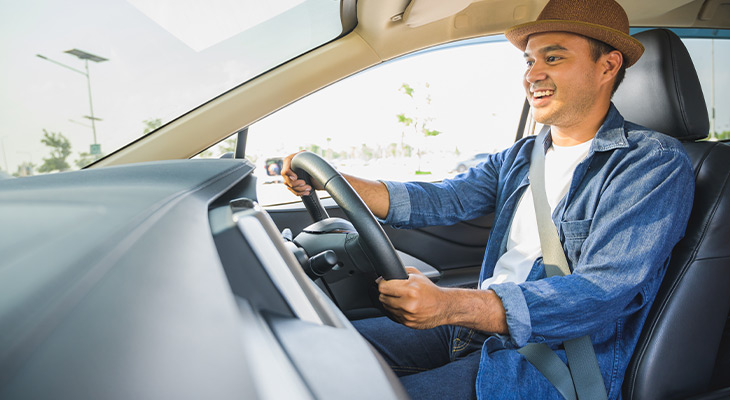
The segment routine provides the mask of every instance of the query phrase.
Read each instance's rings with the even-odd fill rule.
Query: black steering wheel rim
[[[303,152],[296,155],[291,162],[291,167],[298,176],[311,184],[310,177],[320,183],[340,207],[356,229],[370,251],[374,267],[377,273],[387,280],[394,279],[407,279],[408,275],[390,240],[372,213],[349,183],[325,160],[312,152]],[[301,196],[304,203],[315,222],[327,218],[327,214],[320,202],[314,190],[307,196]]]

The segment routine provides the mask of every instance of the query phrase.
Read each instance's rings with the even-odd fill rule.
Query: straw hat
[[[524,51],[530,35],[545,32],[566,32],[578,34],[598,40],[610,45],[622,53],[627,68],[634,64],[641,56],[644,50],[643,45],[637,40],[629,35],[629,21],[624,9],[614,0],[550,0],[539,15],[536,21],[522,24],[511,27],[505,33],[506,38],[517,47]]]

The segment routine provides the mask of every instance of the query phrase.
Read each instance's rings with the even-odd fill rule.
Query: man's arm
[[[424,329],[446,324],[459,325],[483,331],[506,334],[507,330],[505,311],[500,299],[493,291],[487,291],[438,287],[416,269],[408,266],[409,279],[385,281],[380,277],[378,281],[381,302],[390,311],[391,315],[405,325],[413,328]],[[388,213],[390,205],[389,193],[384,183],[342,174],[378,218],[385,219]],[[284,159],[281,173],[288,188],[292,193],[298,196],[308,195],[313,188],[298,177],[291,167],[291,160],[297,153],[288,156]],[[318,190],[323,189],[319,183],[313,182],[314,188]]]
[[[410,277],[406,280],[393,280],[387,281],[380,278],[378,282],[380,294],[379,300],[397,321],[409,327],[419,329],[426,329],[444,325],[457,325],[488,332],[503,334],[508,333],[505,310],[499,297],[492,290],[481,290],[454,288],[442,288],[437,286],[415,268],[406,267]]]
[[[381,219],[386,219],[390,206],[389,193],[383,182],[368,180],[345,174],[341,174],[355,190],[375,216]],[[308,195],[313,188],[303,180],[298,178],[296,174],[291,168],[291,160],[298,152],[288,156],[284,159],[281,174],[288,189],[294,194],[298,196]],[[317,191],[323,189],[318,182],[313,182]]]
[[[410,327],[423,329],[446,324],[453,324],[495,333],[507,333],[506,313],[500,299],[493,291],[447,288],[439,288],[417,270],[409,267],[409,279],[387,281],[379,279],[380,300],[395,319]],[[437,184],[413,182],[411,187],[424,199],[439,200],[435,201],[425,200],[424,206],[436,207],[450,219],[467,219],[493,210],[493,205],[496,194],[496,174],[493,170],[501,163],[501,157],[494,156],[490,162],[485,164],[484,169],[471,171],[470,177],[449,183]],[[390,194],[385,184],[348,175],[342,174],[376,216],[382,219],[387,218],[390,207]],[[297,196],[307,195],[313,188],[301,180],[291,168],[291,160],[297,153],[285,157],[281,173],[289,190]],[[313,182],[314,189],[321,190],[319,183]],[[424,213],[433,217],[434,213],[427,209]],[[469,201],[477,202],[475,208]],[[457,196],[456,192],[461,192],[464,196]],[[444,209],[447,204],[452,208]],[[460,208],[467,206],[468,211]],[[433,224],[440,221],[429,221]]]

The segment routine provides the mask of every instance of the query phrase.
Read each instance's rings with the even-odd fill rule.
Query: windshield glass
[[[204,2],[189,0],[81,0],[65,1],[31,0],[22,2],[2,2],[0,8],[0,71],[0,122],[0,154],[3,158],[0,170],[19,176],[80,168],[150,132],[228,90],[281,63],[333,39],[341,33],[338,0],[279,0],[274,2],[213,0]]]

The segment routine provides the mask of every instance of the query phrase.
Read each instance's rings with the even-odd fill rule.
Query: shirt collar
[[[594,139],[592,150],[596,152],[602,152],[620,148],[624,148],[629,147],[624,128],[624,119],[616,108],[613,103],[611,103],[606,117],[603,123],[599,129]]]

